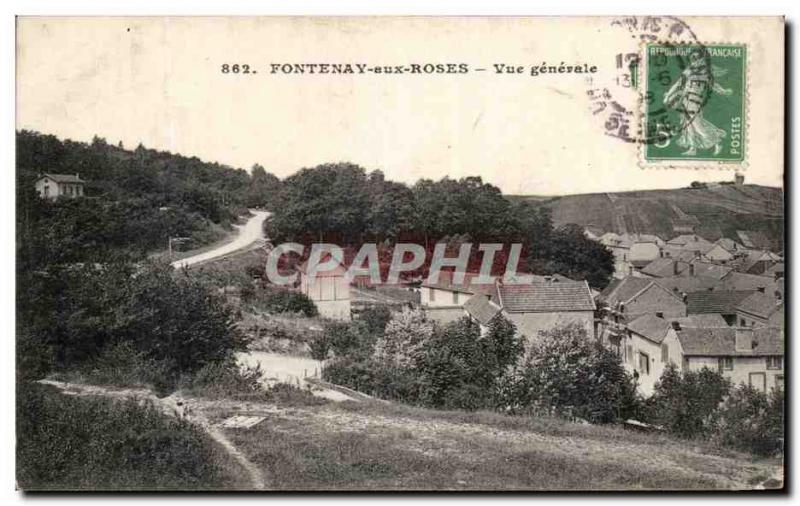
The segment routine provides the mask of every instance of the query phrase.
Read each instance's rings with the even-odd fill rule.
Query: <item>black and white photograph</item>
[[[786,20],[780,16],[679,16],[653,15],[559,16],[235,16],[19,15],[15,21],[14,212],[15,298],[14,348],[14,483],[19,494],[46,492],[717,492],[786,493],[788,359],[785,182]]]

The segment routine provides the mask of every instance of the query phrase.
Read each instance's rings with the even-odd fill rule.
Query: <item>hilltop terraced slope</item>
[[[606,231],[621,233],[653,233],[667,239],[685,232],[689,226],[697,233],[710,240],[726,237],[735,238],[736,230],[758,230],[766,234],[780,249],[783,224],[783,194],[782,189],[755,185],[722,185],[708,188],[693,188],[572,195],[545,199],[535,196],[519,196],[511,198],[528,200],[551,208],[553,212],[553,221],[558,226],[573,222],[583,226],[594,226]]]

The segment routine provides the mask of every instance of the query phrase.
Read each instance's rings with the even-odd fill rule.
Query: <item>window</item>
[[[641,373],[649,375],[650,369],[650,360],[647,354],[643,352],[639,352],[639,369]]]
[[[783,356],[768,356],[766,359],[766,365],[767,369],[782,369],[783,367],[782,360]]]
[[[743,318],[741,318],[740,321],[740,326],[745,327],[746,325],[746,320]]]
[[[733,357],[722,357],[720,358],[719,359],[719,371],[721,372],[727,370],[733,370]]]
[[[655,313],[656,317],[661,318],[663,318],[663,312],[657,312]]]
[[[45,197],[49,197],[50,193],[50,189],[49,185],[45,185],[44,188],[44,195]]]
[[[784,375],[776,375],[775,378],[775,384],[776,388],[783,389],[784,389]]]
[[[666,344],[662,344],[661,347],[661,363],[665,363],[669,362],[669,346]]]
[[[756,373],[749,373],[749,385],[753,388],[762,392],[766,392],[766,374],[762,372]]]
[[[452,300],[453,304],[458,304],[458,292],[453,292],[452,295]]]

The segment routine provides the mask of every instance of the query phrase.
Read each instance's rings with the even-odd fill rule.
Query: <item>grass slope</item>
[[[267,488],[281,490],[545,490],[736,489],[749,488],[775,473],[775,467],[743,455],[719,450],[703,444],[678,441],[665,436],[636,433],[613,427],[579,425],[546,418],[509,417],[492,413],[443,412],[405,406],[370,403],[336,403],[317,406],[265,407],[266,421],[250,429],[227,429],[226,436],[262,469],[269,482]],[[220,419],[237,411],[229,406],[215,415]],[[241,406],[248,414],[259,414],[259,406]]]
[[[757,230],[763,232],[774,241],[776,247],[780,248],[783,222],[783,193],[781,189],[755,185],[723,186],[694,189],[690,188],[573,195],[545,199],[537,196],[515,196],[510,198],[526,200],[552,209],[554,223],[558,226],[573,222],[583,226],[593,225],[604,230],[619,233],[653,233],[667,239],[680,234],[674,230],[676,226],[693,226],[695,232],[711,240],[721,237],[735,238],[735,230]]]

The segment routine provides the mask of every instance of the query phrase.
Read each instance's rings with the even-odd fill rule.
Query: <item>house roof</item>
[[[759,292],[755,292],[740,302],[736,309],[765,319],[770,317],[775,312],[783,309],[783,305],[781,301],[773,297]]]
[[[631,322],[626,326],[629,330],[646,338],[649,340],[659,344],[663,341],[672,325],[666,320],[649,313],[641,316]]]
[[[648,278],[629,276],[624,278],[612,280],[612,282],[601,292],[600,297],[612,305],[620,302],[625,303],[652,284],[652,280]]]
[[[775,327],[765,327],[749,329],[732,328],[688,328],[677,331],[677,335],[683,349],[683,356],[750,356],[783,355],[784,351],[784,338],[782,329]],[[741,332],[750,333],[753,345],[752,349],[736,350],[736,335]]]
[[[314,277],[318,278],[335,277],[341,277],[345,276],[347,269],[340,263],[339,263],[332,269],[324,270],[320,270],[316,272]],[[306,274],[308,267],[308,259],[299,265],[298,268],[299,272]],[[330,259],[330,254],[323,254],[319,263],[326,262]]]
[[[720,246],[727,251],[732,253],[737,251],[741,246],[737,242],[730,238],[722,237],[716,241],[716,244]]]
[[[466,311],[482,325],[486,325],[499,314],[501,313],[502,309],[501,307],[493,303],[487,295],[481,294],[476,294],[469,298],[465,303],[463,307]]]
[[[466,272],[462,282],[454,283],[454,272],[449,270],[447,271],[440,271],[439,278],[435,283],[431,283],[426,280],[420,286],[431,288],[467,294],[475,294],[477,293],[490,294],[494,291],[494,282],[486,283],[476,283],[480,273],[470,272]]]
[[[678,294],[689,293],[712,290],[720,284],[719,280],[710,276],[672,276],[668,277],[656,278],[653,281],[671,292]]]
[[[752,291],[704,291],[700,292],[688,293],[686,302],[688,314],[699,314],[708,313],[731,314],[736,313],[737,306],[746,298],[754,292]]]
[[[659,277],[664,277],[673,276],[676,274],[674,265],[677,263],[677,273],[680,274],[689,268],[688,263],[678,261],[672,258],[662,257],[664,258],[657,258],[641,269],[641,272],[650,276]]]
[[[667,243],[671,245],[685,246],[690,243],[700,242],[703,243],[708,243],[710,242],[696,234],[683,234],[670,239]]]
[[[47,173],[43,173],[39,176],[39,180],[46,177],[51,179],[59,183],[85,183],[85,181],[81,179],[78,174],[61,174]]]
[[[525,285],[507,284],[498,284],[499,303],[506,312],[555,312],[578,311],[592,311],[596,308],[588,284],[584,281],[561,281],[557,282],[537,282]]]
[[[668,321],[677,323],[681,329],[684,328],[728,328],[728,325],[721,314],[709,313],[705,314],[696,314],[683,317],[672,318],[668,318]]]
[[[743,245],[747,248],[754,248],[767,250],[771,249],[772,244],[765,234],[759,231],[747,230],[737,230],[737,235]]]
[[[704,276],[718,279],[722,278],[734,270],[730,267],[709,262],[695,261],[690,264],[694,266],[693,268],[694,276]],[[689,273],[692,273],[692,267],[689,268]]]
[[[719,287],[722,290],[731,290],[735,291],[754,290],[761,288],[770,293],[777,289],[775,277],[750,274],[733,271],[722,278]]]

